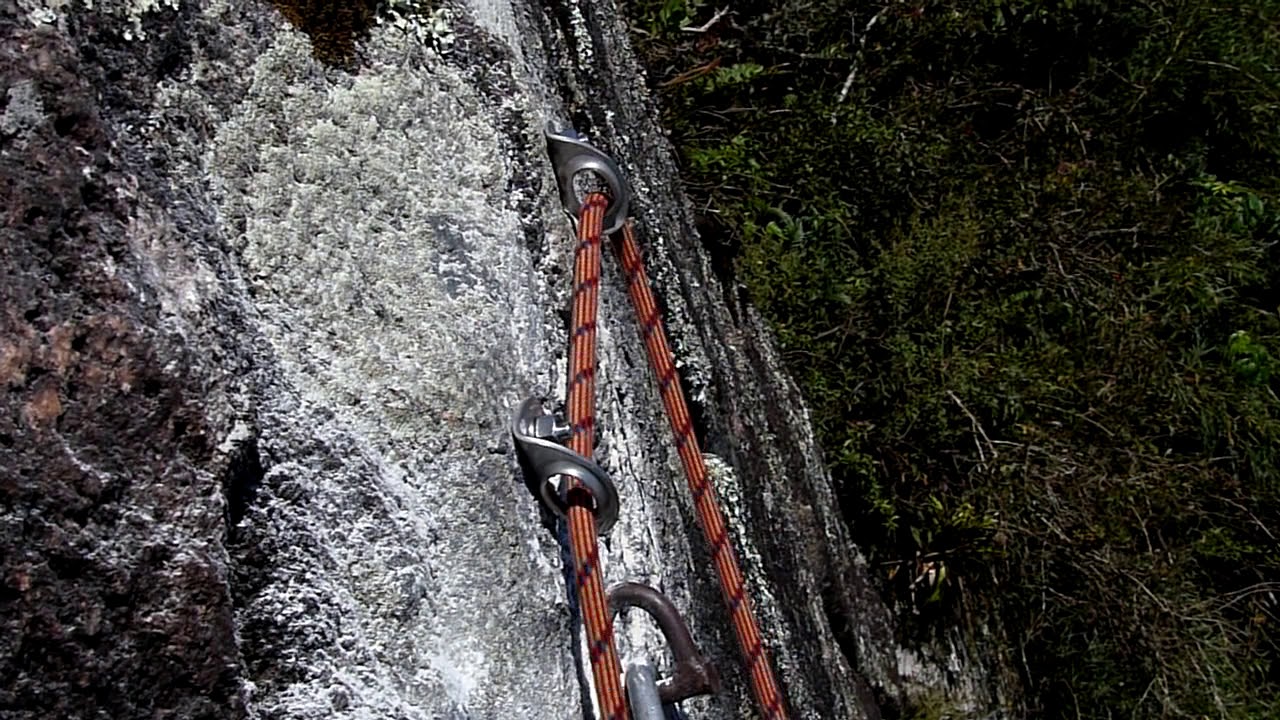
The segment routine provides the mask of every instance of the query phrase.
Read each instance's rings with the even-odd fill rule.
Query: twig
[[[718,57],[703,65],[682,73],[669,80],[663,82],[658,85],[659,88],[669,88],[698,78],[710,73],[720,66],[722,59]]]
[[[1174,43],[1173,49],[1162,65],[1152,78],[1142,86],[1142,91],[1136,99],[1131,104],[1127,112],[1131,114],[1141,101],[1145,98],[1151,86],[1155,84],[1163,74],[1173,60],[1186,33],[1185,29],[1184,31],[1180,32]]]
[[[947,390],[947,394],[968,417],[974,430],[987,444],[991,452],[993,459],[999,455],[994,446],[994,445],[977,419],[967,408],[953,391]],[[987,459],[981,445],[975,436],[975,445],[978,450],[980,461],[985,465]]]
[[[866,35],[879,21],[884,13],[894,6],[890,5],[883,8],[879,11],[868,21],[863,30],[863,36],[859,37],[856,25],[856,18],[850,17],[851,31],[851,43],[854,48],[850,71],[843,82],[841,90],[837,100],[837,104],[844,103],[853,85],[858,69],[858,51],[865,45]],[[834,111],[831,117],[833,124],[836,120]]]
[[[1246,506],[1228,498],[1220,497],[1221,500],[1229,504],[1247,514],[1250,518],[1273,542],[1276,541],[1276,537],[1259,518],[1250,511]]]
[[[728,13],[728,7],[717,11],[712,18],[702,25],[697,27],[684,27],[680,29],[684,32],[699,33],[705,33]]]
[[[1077,411],[1071,410],[1046,403],[1032,402],[1031,405],[1048,409],[1074,416],[1089,423],[1102,431],[1112,438],[1116,437],[1115,433],[1100,423]]]
[[[1227,69],[1240,73],[1255,83],[1262,86],[1263,91],[1269,90],[1268,85],[1256,76],[1238,66],[1231,64],[1217,61],[1189,58],[1184,61],[1193,64],[1202,65]],[[1274,93],[1267,92],[1274,97]]]
[[[1141,225],[1137,225],[1127,228],[1112,228],[1089,231],[1084,237],[1089,238],[1115,234],[1136,234],[1141,231]]]

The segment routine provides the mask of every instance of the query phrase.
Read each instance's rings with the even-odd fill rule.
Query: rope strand
[[[643,264],[631,221],[626,221],[620,238],[614,240],[615,250],[620,259],[651,366],[657,376],[660,393],[667,413],[701,526],[708,543],[738,643],[747,667],[755,700],[767,720],[783,720],[787,717],[781,694],[766,651],[735,552],[730,544],[725,520],[696,438],[684,394],[679,384],[673,356]]]
[[[568,445],[575,453],[591,458],[594,448],[595,428],[594,417],[597,315],[604,213],[608,198],[597,193],[589,196],[583,206],[578,231],[578,245],[575,252],[574,283],[568,375],[567,412],[572,433]],[[613,639],[612,615],[609,610],[601,572],[595,518],[590,493],[572,476],[561,476],[569,484],[567,516],[577,590],[587,637],[588,649],[600,712],[605,720],[629,720],[621,683],[621,667]]]
[[[757,704],[766,720],[786,720],[787,714],[735,552],[729,540],[727,525],[700,449],[659,310],[645,271],[631,220],[626,222],[614,241],[650,363],[654,372],[701,527],[708,544],[723,596]],[[561,476],[567,487],[567,533],[573,561],[573,582],[585,631],[597,703],[603,720],[628,720],[620,663],[614,642],[612,617],[603,583],[592,494],[571,476]],[[582,205],[575,253],[570,346],[568,366],[567,412],[571,431],[568,447],[583,457],[591,457],[594,449],[595,417],[596,342],[603,226],[608,200],[604,194],[592,193]]]

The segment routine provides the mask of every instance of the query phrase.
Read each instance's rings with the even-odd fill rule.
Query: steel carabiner
[[[632,582],[623,582],[610,587],[607,591],[611,612],[616,613],[626,607],[639,607],[654,619],[672,652],[674,665],[671,677],[657,682],[658,692],[663,704],[676,703],[694,697],[718,692],[720,686],[718,673],[698,651],[687,626],[674,604],[662,593],[646,585]]]
[[[654,668],[646,664],[631,664],[625,674],[625,682],[628,703],[633,720],[667,720]]]

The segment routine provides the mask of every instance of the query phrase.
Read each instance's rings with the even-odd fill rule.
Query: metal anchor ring
[[[537,496],[548,509],[562,517],[567,517],[569,503],[559,490],[557,479],[564,475],[576,478],[589,493],[594,503],[593,509],[597,522],[598,535],[606,535],[617,520],[620,506],[617,490],[607,472],[593,461],[550,439],[559,435],[554,426],[554,417],[544,412],[541,401],[537,398],[530,398],[520,405],[512,419],[512,433],[518,454],[537,480]]]
[[[676,703],[694,697],[718,692],[720,685],[718,673],[698,651],[686,624],[677,609],[665,595],[647,585],[631,582],[623,582],[609,587],[607,594],[611,611],[615,613],[625,607],[638,607],[651,616],[657,624],[671,650],[674,661],[672,676],[658,682],[658,691],[663,704]]]
[[[600,177],[608,187],[611,198],[604,220],[604,232],[607,236],[621,229],[627,218],[631,196],[631,191],[615,161],[589,144],[573,129],[557,133],[549,123],[546,132],[550,155],[555,168],[562,202],[568,212],[576,219],[581,212],[582,203],[574,187],[574,177],[581,172],[590,171]]]

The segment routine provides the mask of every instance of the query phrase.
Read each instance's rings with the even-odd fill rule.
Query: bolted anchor
[[[571,435],[571,430],[554,415],[546,413],[539,398],[530,398],[520,405],[513,416],[511,429],[517,452],[523,465],[536,479],[536,497],[552,512],[562,517],[567,517],[569,504],[563,492],[565,476],[575,477],[591,496],[599,534],[605,536],[616,522],[619,512],[619,495],[608,473],[595,462],[558,443]]]
[[[558,133],[549,122],[546,132],[549,152],[554,165],[563,205],[571,216],[576,218],[581,211],[582,204],[574,185],[574,179],[580,173],[586,171],[592,172],[602,180],[608,188],[611,201],[606,211],[603,233],[609,235],[621,229],[627,220],[631,194],[631,190],[614,160],[585,141],[573,128]]]
[[[607,591],[610,608],[615,613],[626,607],[638,607],[654,619],[672,652],[674,663],[672,677],[657,681],[658,694],[663,704],[677,703],[690,698],[718,692],[720,685],[718,673],[698,651],[686,624],[677,609],[665,595],[649,586],[632,582],[623,582],[610,587]]]

